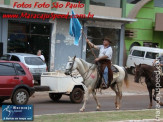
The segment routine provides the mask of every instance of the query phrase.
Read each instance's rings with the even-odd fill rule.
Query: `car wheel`
[[[131,72],[134,76],[135,74],[135,67],[132,67],[131,70]]]
[[[70,98],[71,102],[76,103],[81,103],[83,100],[84,95],[84,91],[80,88],[74,88],[72,92],[70,94]]]
[[[59,101],[61,99],[62,95],[63,94],[55,93],[49,93],[49,95],[50,99],[54,101],[55,102]]]
[[[20,105],[27,104],[29,97],[29,93],[24,89],[18,89],[18,91],[17,89],[13,95],[12,99],[11,99],[13,104]]]

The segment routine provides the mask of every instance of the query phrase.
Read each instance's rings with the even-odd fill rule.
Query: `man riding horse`
[[[99,64],[100,70],[99,68],[101,77],[103,77],[105,82],[104,84],[103,82],[103,88],[108,88],[110,85],[113,79],[113,73],[111,69],[111,65],[112,53],[113,53],[112,49],[110,45],[110,43],[112,43],[110,39],[108,38],[104,38],[103,45],[95,45],[88,40],[88,39],[86,40],[87,42],[91,47],[99,50],[99,57],[95,59],[95,63],[98,64]]]

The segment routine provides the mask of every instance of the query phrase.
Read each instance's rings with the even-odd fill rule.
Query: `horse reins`
[[[87,80],[91,76],[92,73],[90,74],[89,77],[88,74],[91,69],[93,67],[93,63],[86,72],[81,75],[85,75],[87,73],[86,77],[83,78],[84,81]],[[87,76],[88,76],[88,77]]]
[[[83,75],[85,75],[87,72],[87,74],[83,79],[84,81],[88,79],[91,75],[92,73],[88,76],[88,72],[90,71],[93,66],[93,64],[92,64],[87,71],[82,74]],[[70,72],[70,76],[73,77],[72,72],[73,66],[75,61],[76,55],[73,60],[72,62],[71,60],[72,64],[70,70],[69,68]],[[70,62],[70,61],[69,60],[69,62]]]

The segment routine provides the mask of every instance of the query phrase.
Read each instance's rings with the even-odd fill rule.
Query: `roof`
[[[111,17],[99,16],[95,16],[92,18],[99,20],[113,21],[116,22],[114,21],[118,22],[127,23],[136,22],[137,20],[136,19],[124,18]],[[89,19],[90,19],[90,18],[89,17]]]
[[[39,56],[31,54],[23,53],[7,53],[7,54],[19,56],[28,57],[37,57]]]
[[[157,52],[161,51],[161,53],[163,53],[163,49],[150,47],[137,46],[133,46],[132,49],[139,50],[143,50],[144,51],[145,50],[151,52],[152,51],[153,52]]]
[[[43,10],[35,9],[27,8],[29,9],[25,8],[13,8],[12,6],[6,5],[0,5],[0,8],[6,10],[20,10],[21,12],[24,11],[32,12],[41,13],[47,13],[51,14],[52,13],[56,14],[60,14],[64,15],[68,13],[56,11],[51,11]],[[117,21],[116,22],[129,23],[137,21],[136,19],[125,18],[121,18],[108,16],[109,17],[101,16],[94,16],[93,19],[102,20],[111,21],[115,21],[113,22]],[[90,17],[89,20],[91,20]]]

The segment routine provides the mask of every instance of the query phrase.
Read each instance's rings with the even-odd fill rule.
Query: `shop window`
[[[120,30],[116,29],[103,28],[97,27],[88,27],[87,33],[88,37],[89,40],[96,45],[102,45],[103,43],[104,36],[105,37],[109,37],[113,43],[112,42],[111,46],[113,50],[113,54],[112,61],[113,64],[118,64],[119,57],[120,41]],[[93,63],[94,63],[94,57],[91,52],[89,45],[87,43],[86,59],[88,62]],[[92,50],[94,51],[96,56],[98,57],[99,53],[99,51],[95,49]]]
[[[144,41],[143,46],[148,47],[152,47],[156,48],[160,45],[158,43],[146,42],[145,43]]]
[[[134,46],[140,46],[142,45],[138,42],[133,42],[135,43],[132,43],[129,50],[132,50],[130,49]]]
[[[90,0],[90,4],[93,5],[104,6],[111,7],[115,7],[120,8],[121,2],[121,0]]]
[[[157,7],[163,8],[163,0],[154,0],[154,6]]]
[[[8,53],[27,53],[34,54],[36,55],[38,50],[42,50],[42,54],[46,57],[45,58],[47,64],[49,60],[50,48],[50,38],[51,28],[51,24],[45,23],[37,23],[31,22],[13,21],[9,21],[8,28],[8,43],[7,47]]]

